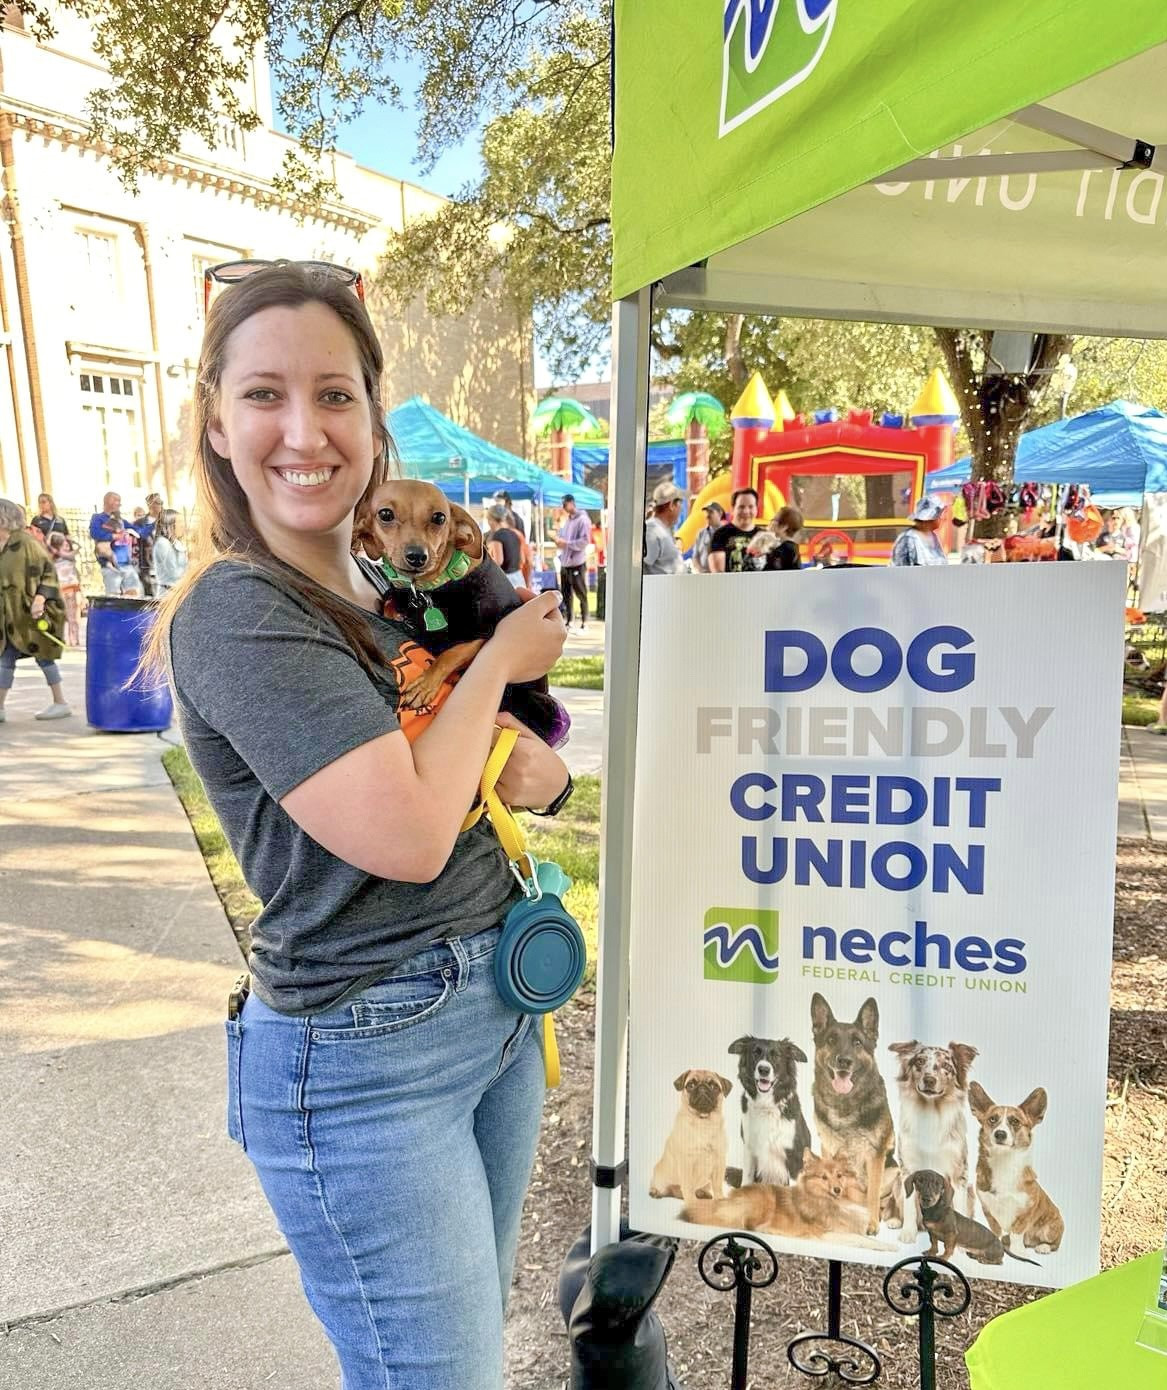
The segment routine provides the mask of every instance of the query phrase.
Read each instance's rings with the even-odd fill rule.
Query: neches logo
[[[723,30],[723,77],[719,136],[725,136],[809,77],[821,58],[832,32],[839,0],[725,0]]]
[[[778,966],[779,912],[771,910],[713,907],[706,912],[704,922],[704,977],[709,980],[762,984],[770,984],[776,982]]]

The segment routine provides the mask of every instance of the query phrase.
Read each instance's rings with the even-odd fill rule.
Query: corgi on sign
[[[831,36],[839,0],[725,0],[723,19],[723,73],[719,135],[723,137],[804,81],[818,64]]]

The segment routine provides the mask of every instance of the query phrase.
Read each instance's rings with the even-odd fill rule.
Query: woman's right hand
[[[537,679],[547,674],[561,654],[566,638],[566,627],[560,610],[558,593],[548,590],[504,616],[486,646],[502,659],[508,682],[523,682]]]

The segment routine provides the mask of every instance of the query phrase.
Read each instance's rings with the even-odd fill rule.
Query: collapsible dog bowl
[[[529,1014],[542,1014],[556,1010],[569,1000],[579,987],[586,967],[586,948],[581,928],[555,895],[545,893],[538,901],[525,900],[516,904],[507,915],[495,957],[496,983],[501,997],[508,1006]]]

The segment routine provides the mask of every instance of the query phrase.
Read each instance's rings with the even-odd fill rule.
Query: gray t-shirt
[[[684,567],[683,558],[672,533],[666,525],[653,515],[645,522],[645,545],[642,571],[647,574],[673,574],[682,572]]]
[[[435,939],[472,934],[498,924],[519,891],[486,818],[459,836],[446,867],[431,884],[383,880],[348,864],[321,847],[282,810],[278,801],[316,772],[367,741],[397,730],[397,680],[392,668],[372,680],[335,627],[262,572],[240,562],[222,560],[201,577],[173,619],[171,659],[180,723],[187,750],[250,887],[264,906],[253,926],[249,964],[257,996],[280,1013],[303,1016],[342,1003],[385,975],[391,968]],[[418,649],[410,631],[398,622],[368,614],[378,645],[400,669]],[[352,814],[383,816],[385,835],[393,835],[393,806],[352,806]]]

